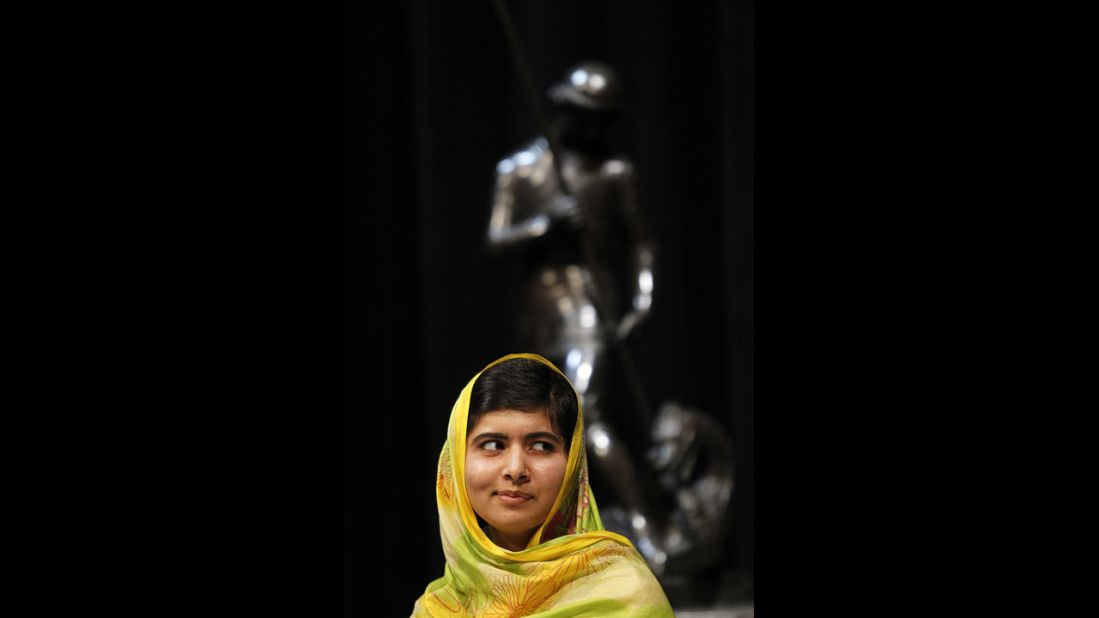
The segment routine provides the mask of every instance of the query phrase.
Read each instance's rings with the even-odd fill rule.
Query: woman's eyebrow
[[[502,433],[489,432],[485,432],[477,435],[473,438],[474,442],[483,438],[488,438],[502,440],[506,440],[507,436]]]
[[[525,435],[525,439],[529,441],[531,440],[544,439],[548,438],[563,443],[563,439],[556,434],[548,432],[533,432]]]

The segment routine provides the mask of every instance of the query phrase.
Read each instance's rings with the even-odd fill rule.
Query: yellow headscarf
[[[451,412],[446,441],[440,455],[436,489],[441,535],[446,562],[444,576],[430,583],[413,608],[413,617],[436,616],[473,616],[486,618],[528,616],[555,618],[571,616],[630,617],[668,617],[674,615],[662,589],[642,557],[624,536],[604,530],[588,480],[582,412],[578,401],[578,417],[571,441],[563,485],[546,519],[522,551],[514,552],[496,546],[479,526],[466,492],[465,469],[467,420],[473,385],[484,370],[509,359],[524,358],[538,361],[561,373],[554,365],[540,355],[512,354],[494,361],[470,380],[459,396]]]

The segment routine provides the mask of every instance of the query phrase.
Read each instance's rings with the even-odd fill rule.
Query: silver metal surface
[[[608,370],[615,349],[649,316],[655,291],[653,251],[636,205],[634,165],[628,160],[611,154],[607,133],[621,104],[621,83],[616,73],[605,64],[588,61],[575,66],[547,92],[555,113],[549,127],[557,149],[542,135],[497,163],[492,209],[485,241],[493,253],[511,252],[521,263],[518,348],[540,354],[555,362],[574,384],[583,402],[590,461],[612,485],[619,503],[603,508],[605,525],[630,537],[658,576],[670,567],[679,572],[698,570],[717,560],[732,484],[731,446],[720,426],[699,412],[674,405],[665,405],[652,429],[654,449],[649,459],[635,461],[604,407]],[[646,496],[644,478],[659,474],[665,497]],[[616,415],[615,422],[653,422],[640,412]],[[668,434],[673,426],[694,433]]]
[[[674,608],[674,613],[677,618],[754,618],[754,605],[742,605],[733,607],[723,607],[691,609],[684,609]]]

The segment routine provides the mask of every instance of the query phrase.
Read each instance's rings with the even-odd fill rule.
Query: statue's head
[[[555,121],[559,139],[565,147],[581,150],[605,150],[608,129],[622,108],[622,92],[621,81],[616,71],[606,64],[595,61],[584,61],[569,69],[564,79],[549,88],[547,95],[556,112]]]

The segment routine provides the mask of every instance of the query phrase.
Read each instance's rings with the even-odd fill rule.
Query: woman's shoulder
[[[605,559],[608,563],[608,570],[617,577],[627,577],[632,583],[638,586],[655,586],[659,589],[659,584],[654,574],[644,559],[634,547],[621,545],[610,541],[597,543],[596,553],[597,559]]]
[[[668,607],[668,601],[659,582],[643,558],[634,547],[611,539],[603,539],[593,544],[582,554],[580,559],[588,571],[583,586],[608,597],[628,602],[631,606],[635,604],[652,607]]]
[[[431,618],[435,616],[447,616],[462,615],[464,607],[463,600],[449,586],[447,579],[443,577],[430,582],[423,594],[416,601],[410,618]]]

